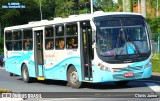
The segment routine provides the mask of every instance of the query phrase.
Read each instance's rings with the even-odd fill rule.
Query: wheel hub
[[[74,71],[70,74],[70,78],[72,82],[73,83],[77,83],[78,81],[78,76],[76,71]]]

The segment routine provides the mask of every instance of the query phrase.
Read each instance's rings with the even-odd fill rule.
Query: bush
[[[0,37],[0,54],[3,54],[4,52],[4,48],[3,45],[4,47],[3,37]]]
[[[152,64],[153,70],[151,71],[156,72],[160,73],[160,54],[154,54],[152,58]]]

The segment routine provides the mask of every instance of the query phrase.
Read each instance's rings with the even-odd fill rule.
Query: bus
[[[88,14],[72,15],[66,18],[57,17],[52,20],[45,20],[29,22],[28,24],[6,27],[4,30],[4,53],[5,67],[6,71],[13,75],[13,74],[17,75],[22,76],[24,82],[28,83],[33,81],[33,79],[42,80],[50,79],[53,80],[62,80],[67,81],[68,85],[74,88],[78,88],[82,86],[85,82],[95,83],[110,82],[114,82],[118,85],[126,85],[129,81],[134,80],[148,78],[151,76],[152,70],[151,55],[152,57],[151,50],[150,31],[145,19],[142,15],[136,13],[132,13],[114,12],[109,13],[98,11],[92,14]]]

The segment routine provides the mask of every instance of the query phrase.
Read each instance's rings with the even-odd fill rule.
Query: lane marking
[[[146,83],[147,86],[151,88],[154,92],[160,92],[160,86],[158,84],[154,83]]]

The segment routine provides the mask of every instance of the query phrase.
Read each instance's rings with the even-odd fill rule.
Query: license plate
[[[134,75],[134,73],[132,72],[128,72],[130,73],[126,73],[125,72],[124,77],[133,77]]]

